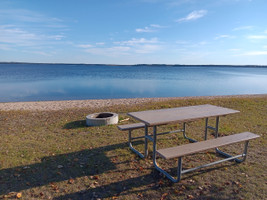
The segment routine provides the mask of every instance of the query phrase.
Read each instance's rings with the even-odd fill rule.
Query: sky
[[[99,64],[181,64],[194,65],[198,64],[241,65],[267,65],[267,0],[262,0],[0,0],[0,62],[26,62],[49,63],[76,63]]]

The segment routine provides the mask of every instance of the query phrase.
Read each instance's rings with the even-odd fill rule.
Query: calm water
[[[168,97],[191,96],[223,95],[246,94],[260,94],[267,93],[267,68],[261,67],[254,68],[242,67],[231,67],[189,66],[180,67],[168,66],[111,66],[89,65],[76,65],[26,64],[0,64],[0,102],[30,101],[49,100],[65,100],[88,99],[124,98],[147,97]]]

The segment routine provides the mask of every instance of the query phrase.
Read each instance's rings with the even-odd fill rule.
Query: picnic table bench
[[[172,176],[158,165],[155,157],[154,163],[155,167],[161,172],[174,182],[179,182],[181,178],[181,175],[192,171],[213,165],[218,164],[225,161],[234,160],[240,163],[241,162],[245,161],[247,155],[247,151],[248,145],[249,140],[254,139],[259,137],[260,136],[250,132],[245,132],[237,134],[222,137],[203,141],[194,143],[191,143],[174,147],[173,147],[162,149],[157,150],[156,153],[165,159],[167,159],[178,158],[177,179]],[[239,142],[245,142],[245,146],[242,154],[234,156],[230,156],[230,155],[227,156],[228,158],[217,161],[203,165],[193,168],[185,170],[182,169],[182,157],[203,151],[228,145],[233,144]],[[238,159],[236,159],[240,157],[244,157],[243,158],[242,160]]]

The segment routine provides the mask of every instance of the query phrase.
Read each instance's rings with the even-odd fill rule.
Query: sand
[[[157,98],[140,98],[118,99],[108,99],[86,100],[81,100],[59,101],[49,101],[27,102],[16,102],[4,103],[0,103],[0,110],[4,111],[17,110],[43,111],[59,110],[77,108],[94,108],[98,108],[116,105],[122,105],[120,104],[126,105],[139,104],[151,102],[156,102],[170,100],[175,99],[179,100],[194,99],[204,99],[227,98],[240,98],[249,97],[254,98],[263,97],[267,97],[267,94],[264,94],[260,95],[235,95],[215,96],[193,97],[179,97]]]

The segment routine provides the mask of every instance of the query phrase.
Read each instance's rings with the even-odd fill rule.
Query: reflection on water
[[[40,65],[30,64],[0,64],[0,102],[21,101],[56,100],[95,99],[118,98],[153,97],[168,97],[191,96],[223,95],[242,94],[260,94],[267,93],[267,68],[216,67],[196,67],[148,66],[121,66],[77,65],[52,65],[44,64]]]

